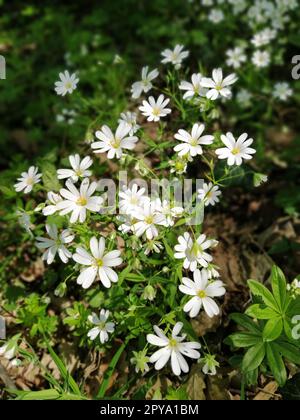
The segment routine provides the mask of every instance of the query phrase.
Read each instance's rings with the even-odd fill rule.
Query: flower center
[[[196,147],[198,144],[197,139],[191,138],[190,143],[190,145]]]
[[[150,215],[150,216],[145,217],[145,223],[149,224],[149,225],[153,223],[153,216]]]
[[[26,181],[27,186],[28,185],[32,185],[34,181],[32,177],[28,177]]]
[[[155,116],[159,116],[160,114],[160,109],[158,107],[154,107],[152,110],[153,115]]]
[[[203,251],[201,246],[196,242],[195,242],[192,247],[191,252],[192,255],[196,256]]]
[[[66,90],[67,89],[71,89],[72,87],[72,86],[71,82],[67,82],[65,85]]]
[[[234,155],[236,155],[240,153],[240,149],[237,147],[236,147],[232,149],[231,153]]]
[[[218,91],[222,90],[223,87],[222,84],[217,84],[215,87],[216,90]]]
[[[202,299],[206,297],[206,292],[203,290],[201,290],[197,292],[197,296]]]
[[[85,206],[87,203],[87,199],[84,197],[79,197],[76,202],[77,205],[81,206]]]
[[[78,169],[75,173],[78,177],[81,177],[83,174],[82,170]]]
[[[116,149],[118,149],[120,146],[120,140],[115,138],[115,139],[111,141],[111,146]]]
[[[178,343],[177,344],[177,340],[173,338],[172,338],[170,339],[169,340],[169,347],[172,348],[176,348]]]
[[[103,265],[103,260],[101,259],[96,259],[96,264],[98,267],[102,267]]]

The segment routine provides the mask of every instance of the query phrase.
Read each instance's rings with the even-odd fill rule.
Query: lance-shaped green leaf
[[[285,307],[286,299],[286,280],[284,275],[280,268],[276,266],[273,266],[271,274],[271,282],[273,294],[277,303],[279,307],[283,311]]]
[[[242,364],[242,370],[245,372],[252,371],[259,367],[263,361],[265,356],[265,347],[263,342],[261,341],[247,351],[243,359]]]
[[[231,319],[244,328],[255,334],[261,334],[261,332],[258,326],[254,322],[253,320],[246,315],[238,313],[232,313],[234,314],[230,314],[230,319]]]
[[[275,379],[280,386],[284,385],[287,379],[286,369],[280,353],[278,349],[277,348],[275,343],[266,343],[266,350],[267,360],[270,368],[275,378]]]
[[[257,281],[255,280],[248,280],[248,285],[253,295],[258,296],[260,297],[267,306],[273,309],[278,312],[280,309],[278,305],[271,292],[263,285]]]
[[[255,345],[260,342],[261,342],[261,337],[260,335],[249,332],[241,332],[230,335],[225,341],[226,344],[231,344],[235,347],[250,347]]]
[[[279,317],[268,320],[264,328],[263,333],[263,337],[265,341],[273,341],[277,339],[281,334],[283,329],[283,323],[281,318],[280,319]]]
[[[266,319],[271,319],[277,317],[278,317],[278,312],[275,312],[272,308],[268,307],[261,307],[263,306],[259,304],[255,304],[253,305],[252,305],[247,309],[245,313],[253,318],[265,320]]]

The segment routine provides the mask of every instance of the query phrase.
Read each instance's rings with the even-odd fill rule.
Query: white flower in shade
[[[86,214],[87,210],[94,212],[99,212],[103,201],[102,197],[96,196],[92,196],[97,187],[97,183],[95,182],[90,183],[88,178],[84,178],[80,186],[79,191],[75,186],[70,180],[67,180],[66,185],[67,189],[64,188],[60,190],[60,195],[65,199],[57,203],[57,207],[60,211],[60,215],[71,213],[70,222],[74,223],[79,220],[80,224],[84,222],[86,218]]]
[[[168,114],[171,113],[171,109],[167,108],[166,107],[170,100],[169,98],[165,98],[163,94],[161,94],[156,101],[153,96],[152,96],[147,99],[149,100],[143,100],[143,105],[139,107],[139,109],[142,113],[144,116],[148,117],[147,121],[151,122],[152,121],[156,122],[160,120],[160,118],[164,117]]]
[[[236,82],[238,77],[233,73],[223,79],[223,73],[221,68],[213,70],[212,74],[212,78],[202,78],[201,83],[202,86],[209,89],[206,95],[207,99],[216,100],[220,95],[228,99],[231,95],[231,91],[228,87]]]
[[[210,135],[206,135],[202,136],[206,125],[197,123],[193,125],[191,133],[190,133],[185,130],[181,129],[173,136],[178,140],[182,142],[174,147],[174,151],[176,151],[180,157],[187,155],[194,157],[203,153],[202,145],[208,145],[213,144],[214,136]]]
[[[18,210],[16,213],[18,220],[20,224],[26,231],[31,237],[33,236],[32,229],[34,227],[32,223],[31,222],[30,215],[23,210]]]
[[[277,33],[277,31],[273,29],[266,28],[253,36],[252,40],[251,38],[251,43],[257,48],[259,48],[270,43],[276,37]]]
[[[3,345],[0,348],[0,355],[8,360],[10,360],[14,358],[17,348],[17,346],[16,345],[12,345],[8,343]]]
[[[215,278],[219,278],[220,276],[219,271],[217,270],[219,267],[213,264],[207,264],[209,265],[205,268],[202,268],[201,272],[205,272],[208,278],[208,279]]]
[[[199,359],[201,360],[199,361],[203,363],[202,371],[205,375],[209,375],[213,376],[216,375],[217,371],[216,368],[220,366],[219,364],[220,363],[216,361],[216,356],[214,355],[209,354],[205,354],[203,358]]]
[[[173,226],[176,218],[180,217],[183,214],[184,210],[182,207],[172,205],[169,201],[165,199],[161,201],[160,199],[156,199],[156,207],[159,212],[163,215],[165,220],[164,219],[163,225],[167,227]]]
[[[232,133],[229,132],[225,135],[221,135],[221,139],[226,147],[216,149],[216,153],[219,159],[227,159],[227,163],[229,166],[236,165],[242,165],[243,159],[248,160],[252,159],[252,154],[256,153],[255,149],[249,147],[253,142],[252,138],[247,139],[248,135],[247,133],[242,133],[236,141]]]
[[[147,351],[145,348],[143,351],[137,352],[133,351],[133,356],[135,356],[130,359],[131,364],[135,365],[135,372],[137,373],[141,372],[143,374],[148,373],[150,369],[148,364],[149,362],[149,358],[147,355]]]
[[[118,123],[126,123],[130,128],[129,135],[132,136],[137,132],[140,127],[137,123],[137,115],[136,113],[127,111],[128,112],[121,113],[119,118]]]
[[[206,206],[211,205],[215,206],[214,205],[219,202],[219,197],[221,194],[221,190],[220,192],[218,185],[213,185],[210,181],[208,184],[204,182],[202,188],[198,189],[198,198],[202,201],[203,199],[205,207]]]
[[[55,90],[58,95],[64,96],[68,93],[71,94],[77,87],[77,85],[79,81],[79,79],[77,78],[75,73],[71,74],[66,70],[66,71],[59,73],[60,81],[55,82]]]
[[[239,104],[240,105],[245,108],[250,107],[251,105],[252,94],[247,90],[245,89],[241,89],[237,94],[236,99]]]
[[[122,258],[120,258],[121,253],[119,250],[115,250],[105,253],[105,240],[102,236],[98,241],[96,237],[92,237],[90,240],[90,253],[81,247],[76,247],[76,252],[73,256],[74,261],[82,265],[87,267],[82,270],[77,280],[77,284],[81,285],[85,289],[89,288],[98,276],[104,287],[110,288],[112,282],[115,283],[118,281],[118,275],[111,267],[119,266],[122,262]]]
[[[293,92],[293,90],[292,90],[287,82],[279,82],[274,85],[274,87],[273,94],[274,98],[284,101],[288,100],[288,98],[292,96]]]
[[[155,240],[150,240],[149,242],[148,240],[146,246],[144,250],[145,255],[148,255],[153,252],[158,253],[160,253],[164,248],[164,247],[159,241]]]
[[[187,357],[194,359],[200,359],[200,354],[197,350],[201,348],[201,345],[197,342],[184,342],[186,334],[179,336],[181,330],[183,326],[182,322],[177,322],[172,331],[172,335],[168,338],[158,326],[154,326],[154,330],[156,334],[147,334],[147,341],[153,345],[161,348],[150,357],[150,362],[155,364],[155,369],[158,370],[162,369],[171,358],[171,367],[174,374],[178,376],[183,372],[186,373],[189,371],[189,367],[185,359]]]
[[[141,237],[144,233],[147,239],[151,240],[159,235],[157,225],[164,225],[165,221],[164,216],[160,213],[156,202],[147,200],[143,204],[138,211],[134,212],[134,216],[137,221],[133,226],[132,229],[136,236]]]
[[[188,312],[190,317],[196,317],[199,313],[202,306],[209,317],[213,317],[214,315],[218,315],[220,311],[218,306],[213,299],[215,297],[219,297],[224,295],[226,291],[223,282],[219,280],[215,280],[209,281],[207,275],[206,271],[203,272],[197,269],[193,273],[194,280],[184,277],[182,279],[182,283],[179,287],[180,291],[185,294],[192,297],[185,305],[183,309],[186,312]]]
[[[47,194],[47,200],[50,204],[44,207],[42,211],[42,213],[46,216],[51,215],[58,211],[59,210],[57,206],[57,204],[63,200],[63,198],[57,193],[55,193],[51,191],[50,190]]]
[[[33,185],[39,183],[42,176],[43,175],[38,173],[38,168],[33,166],[31,166],[28,171],[29,172],[22,172],[21,175],[17,180],[18,181],[14,186],[16,191],[19,192],[23,190],[24,190],[25,195],[31,192],[33,188]]]
[[[71,252],[67,249],[66,245],[73,241],[75,236],[71,231],[67,229],[63,230],[59,235],[58,233],[57,226],[53,224],[46,224],[46,230],[50,238],[42,237],[36,237],[37,242],[36,243],[37,248],[45,251],[42,256],[43,260],[47,261],[47,264],[51,264],[54,260],[57,252],[62,262],[67,263],[69,258],[72,256]]]
[[[189,53],[188,51],[183,51],[184,47],[183,45],[179,45],[177,44],[174,49],[174,50],[169,49],[165,49],[161,54],[164,58],[160,61],[164,64],[171,63],[175,66],[175,69],[179,69],[181,67],[182,61],[188,57]]]
[[[179,89],[182,90],[186,91],[183,96],[183,99],[190,99],[195,96],[205,97],[207,92],[207,89],[206,89],[201,86],[201,82],[202,76],[200,73],[193,73],[191,77],[191,82],[186,81],[182,81],[179,86]]]
[[[100,131],[96,131],[95,135],[100,141],[93,142],[91,145],[92,149],[95,149],[93,153],[103,153],[107,152],[107,158],[112,159],[115,157],[119,159],[123,156],[123,149],[132,150],[135,148],[138,137],[129,135],[131,128],[128,124],[123,122],[118,125],[115,135],[107,125],[103,125]]]
[[[189,269],[192,272],[196,270],[198,264],[203,267],[206,268],[213,259],[211,255],[206,252],[206,250],[214,245],[213,240],[207,239],[205,234],[201,234],[197,239],[193,239],[189,233],[185,232],[183,235],[178,237],[178,243],[175,247],[175,251],[174,257],[177,259],[184,259],[183,266],[185,269]]]
[[[255,66],[259,68],[263,68],[267,67],[270,63],[270,54],[266,51],[255,51],[252,57],[252,62]]]
[[[88,333],[88,337],[92,340],[95,340],[99,335],[100,342],[103,344],[108,341],[109,337],[109,334],[113,333],[115,328],[115,324],[112,322],[107,322],[107,321],[109,317],[109,311],[104,309],[101,309],[99,314],[99,318],[94,311],[90,316],[89,314],[88,319],[92,324],[97,325],[91,329]]]
[[[169,162],[170,168],[170,172],[172,173],[181,174],[185,173],[187,169],[187,165],[188,161],[192,161],[192,159],[189,155],[182,157],[176,156],[176,159],[170,160]]]
[[[142,93],[142,92],[147,93],[152,87],[153,86],[151,82],[156,78],[158,77],[159,73],[157,69],[151,70],[153,71],[148,72],[149,68],[147,66],[142,68],[141,76],[142,80],[137,82],[133,83],[131,89],[132,97],[135,99],[139,98]]]
[[[74,154],[76,155],[70,155],[69,157],[69,161],[72,168],[73,169],[58,169],[57,172],[58,179],[62,179],[69,178],[74,182],[77,182],[79,178],[83,178],[91,176],[92,172],[88,169],[92,164],[93,163],[92,159],[88,156],[86,156],[81,162],[79,154]]]
[[[224,14],[222,10],[216,9],[212,9],[209,14],[208,17],[209,20],[214,23],[217,24],[224,20]]]
[[[241,64],[245,62],[247,58],[245,54],[244,53],[244,49],[240,47],[235,47],[234,49],[230,49],[226,51],[227,58],[226,63],[227,65],[236,69],[241,67]]]
[[[147,198],[144,194],[145,194],[145,188],[139,188],[137,184],[134,184],[131,188],[127,188],[124,186],[122,192],[119,192],[119,205],[120,213],[129,214],[130,214],[138,209],[137,208],[141,206]]]

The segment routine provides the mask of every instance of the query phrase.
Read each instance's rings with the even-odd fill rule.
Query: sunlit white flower
[[[47,194],[47,200],[50,204],[44,207],[42,211],[43,214],[47,216],[50,215],[51,215],[58,211],[59,209],[56,205],[64,199],[57,193],[55,193],[51,191],[50,190]]]
[[[70,155],[69,157],[69,161],[72,168],[73,169],[58,169],[57,172],[58,179],[61,179],[70,178],[73,182],[77,182],[79,178],[82,178],[91,176],[92,172],[88,169],[92,164],[93,163],[92,159],[88,156],[86,156],[81,162],[79,154],[74,154],[76,155]]]
[[[170,63],[172,63],[175,67],[175,69],[179,69],[181,67],[182,63],[183,60],[188,57],[189,53],[188,51],[184,51],[184,46],[182,45],[177,44],[174,49],[174,50],[169,49],[165,49],[161,54],[164,58],[160,61],[165,64]]]
[[[38,168],[33,166],[31,166],[28,171],[29,172],[22,172],[21,175],[17,180],[18,181],[14,186],[15,190],[18,192],[24,190],[24,193],[27,194],[31,192],[33,188],[33,185],[39,183],[42,176],[43,175],[38,173]]]
[[[179,287],[179,290],[186,295],[193,296],[185,305],[183,309],[186,312],[188,312],[190,317],[196,317],[199,313],[202,306],[209,317],[213,317],[214,315],[218,315],[220,311],[218,306],[213,299],[215,297],[219,297],[224,295],[226,291],[223,282],[219,280],[213,280],[209,281],[207,276],[207,272],[196,269],[193,274],[194,280],[184,277],[182,279],[182,283]]]
[[[252,61],[255,66],[259,68],[263,68],[268,66],[270,63],[270,56],[269,52],[265,51],[255,51],[252,57]]]
[[[251,106],[251,103],[252,95],[249,91],[245,89],[242,89],[237,93],[236,98],[237,102],[243,107],[246,108]]]
[[[103,153],[107,152],[107,158],[112,159],[115,157],[119,159],[123,156],[123,149],[132,150],[135,148],[138,137],[129,135],[131,128],[127,123],[121,122],[118,126],[115,135],[108,126],[104,125],[102,126],[101,130],[96,131],[95,135],[100,141],[93,142],[91,145],[92,149],[95,149],[93,153]]]
[[[202,188],[198,189],[198,198],[202,201],[203,199],[205,207],[206,206],[210,205],[214,206],[217,203],[219,202],[219,196],[221,195],[221,191],[220,191],[218,186],[214,185],[210,182],[208,183],[203,183],[203,184]]]
[[[198,264],[203,267],[206,268],[213,259],[211,255],[206,252],[206,250],[213,246],[213,240],[207,239],[205,234],[201,234],[198,238],[193,239],[189,233],[185,232],[183,235],[178,237],[178,243],[175,247],[175,251],[174,257],[177,259],[184,259],[183,266],[185,269],[189,269],[191,271],[195,271]]]
[[[209,14],[208,17],[209,20],[214,23],[217,24],[224,20],[224,14],[222,10],[218,9],[212,9]]]
[[[142,93],[142,92],[147,93],[152,87],[153,86],[151,82],[157,77],[158,77],[159,73],[157,69],[151,70],[153,71],[148,72],[149,68],[147,66],[142,68],[141,76],[142,80],[137,82],[133,83],[131,89],[132,97],[135,99],[139,98]]]
[[[181,330],[183,326],[182,322],[177,322],[172,331],[172,335],[167,337],[158,326],[154,326],[154,330],[156,334],[147,334],[147,340],[150,344],[161,347],[161,348],[150,357],[150,362],[155,364],[155,369],[158,370],[162,369],[171,358],[171,365],[173,373],[178,376],[183,372],[186,373],[189,371],[189,367],[184,357],[188,357],[194,359],[200,359],[200,354],[197,350],[201,348],[200,344],[196,342],[184,342],[186,334],[179,336]]]
[[[139,207],[144,203],[147,198],[144,194],[145,194],[145,188],[139,188],[137,184],[135,184],[130,188],[123,187],[123,191],[119,192],[119,205],[120,213],[131,214]]]
[[[232,91],[228,87],[236,82],[238,77],[233,73],[223,79],[223,73],[221,68],[213,70],[212,74],[212,78],[202,78],[201,83],[202,86],[209,89],[206,95],[207,99],[216,100],[220,95],[224,97],[230,97]]]
[[[200,73],[193,73],[191,77],[191,82],[186,81],[182,81],[179,86],[179,89],[182,90],[186,91],[183,96],[183,99],[190,99],[195,96],[197,97],[198,96],[202,97],[206,96],[207,91],[208,90],[201,86],[201,82],[202,76]]]
[[[163,223],[164,226],[169,227],[174,225],[175,219],[181,216],[184,210],[181,206],[177,206],[173,205],[169,201],[165,199],[161,201],[160,199],[156,199],[156,207],[159,212],[163,215],[165,219]]]
[[[165,98],[163,94],[161,94],[156,101],[153,95],[149,97],[147,101],[143,100],[142,104],[139,108],[143,115],[147,117],[147,121],[151,122],[152,121],[156,122],[160,120],[160,118],[164,117],[168,114],[171,113],[171,109],[167,108],[166,107],[170,100],[169,98]]]
[[[206,125],[197,123],[193,125],[191,133],[190,133],[185,130],[181,129],[173,136],[178,140],[182,142],[174,147],[174,151],[178,152],[179,156],[189,155],[193,157],[197,155],[201,155],[203,152],[202,145],[208,145],[213,144],[214,136],[210,135],[206,135],[202,136]]]
[[[247,57],[246,56],[244,52],[244,49],[240,47],[235,47],[234,49],[230,49],[226,51],[227,58],[226,63],[229,66],[234,68],[235,69],[240,68],[242,63],[246,62]]]
[[[119,118],[118,123],[126,123],[130,128],[129,135],[132,136],[137,132],[140,127],[137,123],[137,115],[136,113],[127,111],[128,112],[121,113]]]
[[[60,195],[65,199],[55,204],[60,211],[60,215],[71,213],[70,222],[75,223],[78,219],[81,224],[86,220],[86,214],[87,210],[94,212],[99,212],[103,201],[102,197],[96,196],[92,196],[97,187],[97,183],[95,182],[90,183],[88,178],[84,178],[80,186],[79,191],[75,186],[70,180],[67,180],[66,185],[67,189],[64,188],[60,190]]]
[[[216,375],[217,371],[216,368],[220,366],[216,359],[216,356],[214,355],[209,354],[205,354],[203,358],[199,359],[201,360],[199,361],[203,363],[202,371],[205,375],[209,375],[213,376]]]
[[[100,309],[99,318],[96,313],[93,312],[92,314],[88,316],[88,319],[92,324],[97,325],[91,329],[88,333],[88,337],[92,340],[95,340],[99,335],[100,342],[103,344],[108,341],[109,337],[109,333],[110,334],[114,332],[115,324],[112,322],[107,322],[107,321],[109,317],[109,311],[104,309]]]
[[[42,256],[43,260],[47,261],[47,264],[51,264],[54,260],[57,252],[62,262],[67,263],[69,258],[72,256],[71,252],[67,249],[66,245],[72,242],[75,236],[71,231],[67,229],[63,230],[59,235],[58,230],[56,225],[52,224],[46,224],[46,230],[50,238],[42,237],[36,237],[37,242],[36,243],[37,248],[45,251]]]
[[[77,78],[75,73],[71,74],[66,70],[63,72],[59,73],[60,81],[55,82],[55,90],[58,95],[64,96],[68,93],[71,94],[77,87],[77,83],[79,82],[79,78]]]
[[[92,237],[90,240],[90,252],[81,247],[76,247],[76,252],[73,256],[74,261],[82,265],[87,267],[82,270],[77,280],[77,284],[81,285],[85,289],[89,288],[98,277],[105,288],[110,288],[112,282],[115,283],[118,281],[118,275],[111,267],[119,266],[122,262],[122,258],[120,258],[121,252],[117,250],[110,251],[105,253],[105,240],[102,236],[98,241],[96,237]]]
[[[157,226],[164,225],[165,219],[163,215],[159,211],[157,207],[157,203],[148,201],[146,201],[139,210],[134,213],[134,216],[138,221],[134,224],[133,229],[135,235],[139,237],[145,234],[147,239],[151,240],[159,235]]]
[[[279,82],[274,85],[274,87],[273,94],[274,98],[278,99],[282,101],[287,101],[289,97],[291,97],[293,93],[293,91],[290,87],[290,85],[286,82]]]
[[[242,165],[243,159],[248,160],[252,159],[252,154],[256,153],[255,149],[248,147],[253,143],[253,139],[251,138],[248,139],[248,134],[243,132],[236,141],[232,133],[229,132],[225,135],[221,135],[221,139],[226,147],[216,149],[216,153],[219,159],[227,159],[227,163],[229,166],[236,165]]]
[[[137,352],[133,351],[133,356],[135,356],[131,358],[130,361],[134,366],[135,364],[135,371],[136,373],[140,372],[143,374],[147,373],[150,369],[148,364],[149,362],[149,358],[147,355],[147,351],[145,348],[143,351]]]
[[[252,40],[251,38],[251,42],[256,48],[260,48],[260,47],[268,44],[276,37],[277,33],[277,31],[273,29],[266,28],[253,36]]]

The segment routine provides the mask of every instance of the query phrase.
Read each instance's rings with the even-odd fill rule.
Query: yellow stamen
[[[234,155],[236,155],[240,153],[240,149],[237,147],[236,147],[232,149],[231,153]]]
[[[202,290],[200,290],[199,292],[198,290],[198,294],[197,292],[198,297],[202,299],[206,297],[206,292]]]
[[[76,202],[77,205],[81,206],[85,206],[87,203],[87,199],[84,197],[79,197]]]

